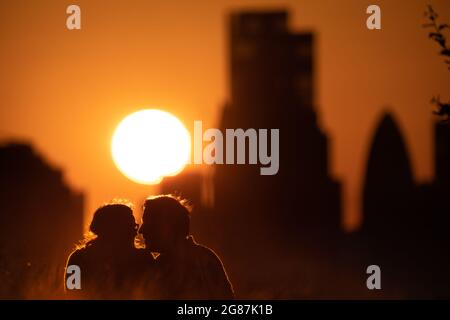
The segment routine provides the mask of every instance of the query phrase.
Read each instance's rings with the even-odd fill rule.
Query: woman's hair
[[[120,199],[112,201],[101,206],[95,211],[89,227],[89,232],[85,234],[84,238],[77,246],[77,248],[85,247],[94,241],[99,238],[116,238],[122,235],[128,235],[136,231],[137,225],[133,213],[132,204],[126,200]]]
[[[143,217],[144,221],[147,215],[152,216],[152,219],[162,218],[164,221],[169,222],[179,235],[184,237],[189,235],[191,206],[187,200],[171,194],[160,195],[147,198],[144,204],[144,213]]]

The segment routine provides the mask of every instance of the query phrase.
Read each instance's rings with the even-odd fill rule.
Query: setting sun
[[[179,119],[167,112],[155,109],[144,109],[131,114],[123,119],[116,129],[113,136],[111,148],[113,160],[120,171],[127,177],[135,182],[143,184],[154,184],[159,183],[164,176],[171,176],[180,172],[189,161],[191,144],[190,139],[190,134]]]

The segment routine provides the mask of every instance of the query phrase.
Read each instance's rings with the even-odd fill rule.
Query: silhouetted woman
[[[79,267],[81,279],[81,289],[77,289],[67,283],[74,280],[70,278],[72,273],[66,273],[65,280],[65,291],[70,297],[96,299],[126,299],[139,298],[139,291],[144,285],[142,281],[153,262],[152,256],[144,253],[144,250],[135,248],[135,239],[138,228],[130,205],[120,204],[107,204],[97,209],[90,225],[90,230],[96,237],[92,240],[88,241],[69,256],[66,269],[73,264]]]

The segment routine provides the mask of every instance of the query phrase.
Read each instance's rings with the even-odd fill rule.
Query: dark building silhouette
[[[442,122],[437,122],[435,125],[435,151],[434,155],[435,163],[435,178],[434,183],[436,187],[444,194],[449,194],[450,190],[450,124]],[[446,204],[448,209],[450,209],[450,202],[442,198],[443,202],[447,203]]]
[[[61,171],[51,167],[34,151],[30,145],[12,143],[0,146],[0,281],[2,285],[0,291],[0,298],[49,297],[54,297],[62,287],[63,267],[68,254],[82,234],[83,210],[83,196],[71,190],[63,180]]]
[[[312,33],[296,34],[290,33],[287,26],[287,12],[251,12],[232,14],[230,19],[231,35],[229,52],[231,75],[231,103],[224,108],[220,125],[221,129],[231,128],[280,129],[280,170],[276,176],[261,176],[257,165],[218,165],[216,169],[215,182],[215,201],[217,208],[226,208],[227,216],[233,220],[233,215],[238,215],[238,220],[247,218],[253,222],[264,221],[293,227],[292,233],[299,233],[302,228],[324,230],[328,228],[338,230],[340,223],[339,185],[330,178],[328,171],[328,148],[326,135],[319,129],[313,99],[313,60],[314,38]],[[246,201],[246,199],[259,199],[256,201]],[[283,235],[288,234],[283,227]]]
[[[420,190],[414,182],[409,153],[400,129],[392,114],[385,112],[381,117],[375,130],[370,146],[363,189],[363,223],[361,231],[363,238],[356,240],[364,243],[363,251],[358,254],[366,254],[368,259],[364,261],[364,265],[378,264],[382,269],[386,292],[392,292],[401,288],[405,294],[414,295],[416,284],[421,282],[423,278],[413,281],[420,272],[420,268],[416,269],[423,261],[424,257],[421,248],[421,240],[425,219],[418,210],[421,194]]]
[[[450,236],[448,235],[447,228],[450,224],[450,203],[449,199],[450,191],[450,126],[448,123],[438,122],[435,125],[435,144],[434,148],[435,152],[435,178],[433,183],[434,191],[434,203],[438,222],[435,227],[435,228],[439,230],[439,234],[445,234],[446,239],[450,244]]]
[[[448,200],[450,180],[449,170],[450,126],[439,122],[435,126],[435,179],[429,184],[418,184],[414,181],[407,147],[398,125],[390,113],[385,113],[381,118],[374,134],[369,154],[363,192],[363,225],[352,241],[360,245],[353,255],[360,257],[363,265],[376,264],[382,266],[384,283],[384,297],[417,298],[445,298],[450,296],[450,278],[447,271],[450,266],[450,239],[448,233],[450,206]]]
[[[424,196],[424,202],[421,207],[421,211],[430,220],[428,239],[428,252],[431,256],[429,261],[433,261],[430,280],[430,283],[434,284],[433,288],[434,296],[440,298],[450,298],[450,275],[448,271],[450,268],[450,232],[449,234],[450,219],[450,124],[443,122],[435,122],[434,139],[435,143],[434,148],[435,174],[434,181],[426,190],[428,191]]]
[[[409,155],[404,139],[396,122],[391,114],[385,113],[380,120],[371,144],[363,190],[363,209],[364,219],[363,226],[364,232],[373,233],[379,242],[384,240],[389,241],[397,237],[398,233],[407,232],[415,215],[413,211],[415,207],[414,203],[416,188],[413,178]]]

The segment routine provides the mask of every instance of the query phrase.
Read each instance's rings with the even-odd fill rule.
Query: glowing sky
[[[232,10],[255,8],[286,8],[291,10],[290,26],[292,31],[312,30],[317,32],[317,89],[316,102],[321,125],[330,135],[332,173],[344,182],[345,225],[349,227],[359,224],[359,197],[369,142],[378,118],[386,106],[390,106],[406,135],[416,179],[423,181],[432,177],[432,119],[429,101],[433,95],[441,93],[442,97],[449,99],[450,74],[439,55],[437,46],[427,38],[427,31],[420,27],[424,21],[423,13],[428,3],[432,3],[444,22],[450,23],[450,2],[445,0],[417,0],[375,1],[382,8],[382,31],[368,31],[365,25],[367,1],[353,0],[231,1],[185,0],[43,1],[1,0],[0,5],[0,138],[4,140],[13,137],[29,140],[54,164],[65,169],[66,181],[87,194],[87,209],[89,213],[98,205],[114,197],[127,197],[137,202],[153,190],[130,181],[116,169],[110,155],[110,144],[113,131],[122,118],[134,111],[147,107],[163,108],[180,118],[188,129],[192,129],[194,119],[203,120],[205,126],[216,126],[220,109],[228,97],[226,13]],[[82,31],[69,31],[65,28],[66,6],[77,3],[82,9]]]

